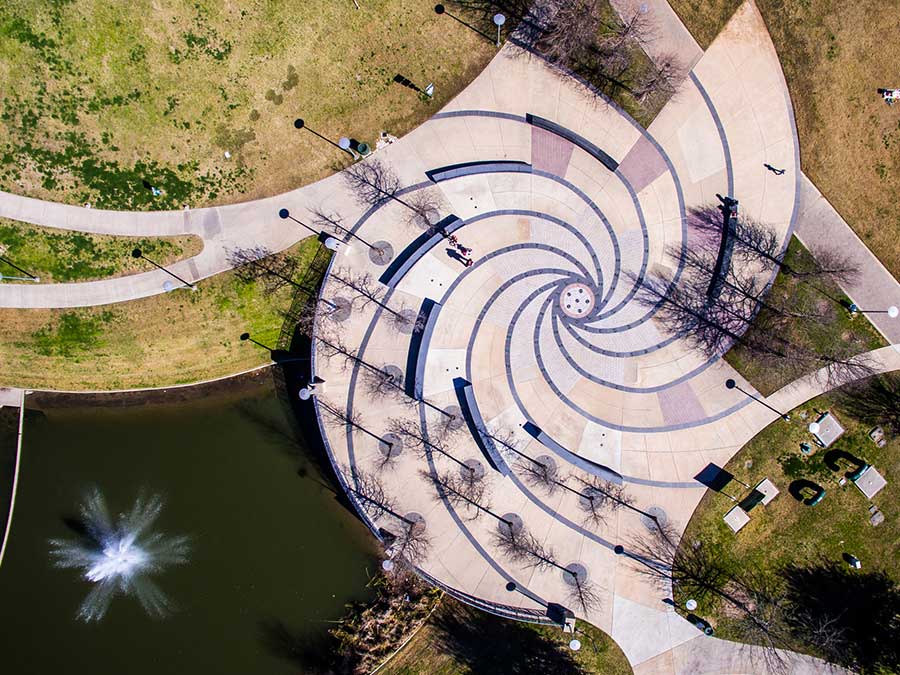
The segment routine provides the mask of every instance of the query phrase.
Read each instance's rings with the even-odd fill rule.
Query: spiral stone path
[[[638,302],[637,289],[649,275],[681,275],[676,252],[710,246],[709,236],[691,230],[689,209],[716,205],[718,194],[737,197],[742,212],[773,227],[786,245],[798,215],[801,174],[792,106],[775,51],[756,7],[747,1],[702,57],[695,43],[685,45],[694,68],[648,130],[574,80],[508,44],[469,87],[424,125],[374,155],[399,174],[404,202],[426,194],[437,201],[441,229],[472,250],[473,265],[465,266],[444,235],[423,228],[395,199],[369,209],[358,206],[339,175],[269,200],[175,213],[139,214],[95,212],[0,194],[0,215],[50,225],[123,234],[201,234],[204,253],[174,269],[193,280],[228,269],[228,250],[249,244],[281,251],[304,234],[276,216],[280,207],[305,220],[322,207],[339,214],[361,239],[390,243],[391,260],[350,239],[333,260],[319,306],[347,307],[348,291],[334,276],[369,274],[383,292],[380,304],[355,302],[352,309],[321,318],[318,337],[337,334],[357,360],[340,359],[314,349],[315,373],[321,380],[314,397],[327,450],[351,498],[378,537],[398,529],[398,517],[384,513],[375,518],[355,493],[361,475],[378,475],[399,515],[424,529],[430,545],[416,564],[424,577],[465,601],[505,616],[540,621],[558,604],[602,628],[618,642],[637,673],[766,673],[757,649],[705,636],[666,604],[670,595],[642,576],[628,546],[649,527],[648,512],[682,532],[705,489],[695,478],[709,463],[721,466],[777,415],[723,382],[734,377],[748,392],[753,389],[721,359],[703,359],[661,329],[652,306]],[[483,506],[528,529],[559,564],[590,580],[599,600],[582,609],[572,605],[571,575],[509,559],[496,544],[497,520],[437,496],[427,477],[463,471],[457,460],[484,477]],[[163,276],[153,273],[89,284],[2,287],[0,307],[58,307],[122,301],[161,292]],[[621,508],[599,524],[586,525],[580,485],[594,477],[620,481],[637,510]],[[522,471],[521,454],[555,467],[557,478],[576,489],[549,493],[531,485]],[[766,399],[774,408],[789,409],[825,390],[825,383],[810,375]],[[428,401],[410,408],[409,398],[374,390],[360,361],[398,375],[406,392]],[[420,454],[390,433],[400,417],[447,452]],[[827,672],[824,663],[793,655],[791,673]],[[872,354],[883,371],[900,367],[900,357],[891,346]],[[654,0],[650,5],[674,21],[664,1]],[[765,163],[787,169],[783,177],[765,171]]]
[[[492,512],[517,516],[562,565],[578,564],[599,591],[600,602],[575,612],[613,635],[638,673],[765,672],[756,649],[706,637],[663,602],[668,596],[639,574],[627,546],[651,521],[632,510],[619,510],[602,525],[585,526],[577,491],[545,492],[526,481],[518,456],[491,437],[503,435],[521,454],[548,459],[571,486],[581,478],[619,476],[639,509],[666,519],[681,531],[705,489],[695,478],[710,463],[721,466],[775,415],[723,382],[741,377],[720,359],[705,360],[660,330],[652,308],[636,301],[637,288],[648,274],[682,273],[670,251],[710,245],[688,226],[687,211],[715,204],[717,193],[737,196],[743,212],[774,227],[786,244],[798,209],[799,152],[791,105],[777,58],[757,9],[747,2],[697,63],[676,95],[648,129],[536,59],[505,48],[484,73],[441,113],[378,156],[401,173],[407,202],[422,191],[440,199],[441,226],[472,251],[473,265],[463,266],[445,237],[422,231],[395,200],[368,210],[353,225],[359,236],[390,241],[398,256],[385,267],[372,264],[366,251],[355,245],[335,259],[332,266],[381,280],[388,310],[370,304],[340,324],[340,333],[364,363],[402,369],[406,390],[429,401],[416,409],[368,388],[366,368],[316,353],[316,374],[325,380],[317,396],[358,415],[359,429],[321,413],[321,427],[335,464],[352,494],[359,474],[377,474],[404,512],[423,516],[431,546],[419,566],[425,575],[457,596],[501,614],[537,619],[554,603],[572,608],[566,574],[555,568],[537,570],[504,556],[494,541],[498,520],[441,499],[422,476],[459,471],[453,460],[435,452],[421,457],[407,447],[386,467],[377,443],[395,417],[413,418],[425,437],[434,437],[455,458],[484,467]],[[410,337],[392,328],[391,316],[402,308],[419,310],[425,326]],[[785,404],[815,394],[822,384],[812,377],[772,397]],[[467,426],[448,437],[438,408],[461,407]],[[792,672],[823,672],[825,664],[797,656]],[[397,519],[383,514],[370,526],[396,532]],[[329,280],[321,296],[329,302],[346,290]],[[897,367],[895,351],[880,351],[883,367]],[[765,171],[764,162],[786,168],[787,179]]]

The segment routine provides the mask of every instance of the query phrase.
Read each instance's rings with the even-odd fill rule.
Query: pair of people
[[[458,251],[459,257],[466,267],[470,267],[474,262],[471,258],[472,249],[459,243],[458,239],[454,235],[450,234],[446,235],[449,243]]]

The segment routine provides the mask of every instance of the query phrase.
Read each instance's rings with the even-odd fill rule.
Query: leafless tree
[[[386,252],[386,247],[378,242],[372,243],[358,235],[343,224],[343,220],[339,214],[327,211],[323,207],[313,209],[314,224],[322,230],[343,238],[350,237],[357,240],[374,252],[379,255],[384,255]]]
[[[358,202],[364,206],[379,206],[390,200],[402,201],[396,196],[401,188],[400,180],[393,168],[376,158],[371,158],[355,163],[344,170],[343,175],[346,184],[354,194]]]
[[[614,513],[622,508],[629,508],[634,509],[633,498],[626,493],[625,486],[612,483],[594,475],[590,479],[578,478],[583,486],[580,495],[579,503],[583,511],[583,523],[597,527],[604,525],[609,514]]]
[[[228,253],[229,264],[234,268],[236,276],[243,282],[261,281],[266,292],[272,293],[288,285],[297,285],[292,281],[298,265],[295,259],[282,253],[274,253],[262,246],[251,247],[231,249]]]
[[[894,373],[886,373],[847,386],[839,392],[841,407],[850,412],[852,416],[857,418],[872,426],[883,425],[887,431],[896,435],[900,433],[900,374]]]
[[[675,55],[663,55],[652,61],[643,71],[631,88],[634,95],[641,104],[647,106],[654,106],[662,103],[670,98],[675,92],[678,86],[683,80],[685,75],[683,67]]]
[[[612,53],[623,51],[626,46],[635,45],[644,48],[650,44],[658,38],[658,32],[654,17],[648,12],[644,12],[637,9],[623,16],[616,12],[609,13],[606,20],[602,24],[597,45],[601,52]]]
[[[526,482],[535,487],[539,487],[545,491],[548,495],[552,494],[565,484],[558,476],[558,469],[555,463],[550,461],[542,457],[535,460],[530,458],[525,459],[520,457],[520,461],[516,463]]]
[[[351,411],[344,407],[338,406],[319,395],[316,399],[319,408],[326,413],[328,419],[350,428],[355,429],[383,444],[387,448],[387,452],[383,452],[380,467],[384,468],[388,466],[395,460],[399,453],[395,451],[394,443],[371,431],[363,423],[362,415],[357,411]]]
[[[461,471],[471,474],[473,482],[481,477],[476,477],[479,472],[472,466],[454,456],[446,450],[442,440],[432,436],[427,436],[418,421],[407,417],[400,417],[389,420],[388,425],[389,432],[403,439],[405,445],[417,450],[421,458],[428,458],[433,452],[443,456],[459,466]]]
[[[565,567],[564,577],[568,590],[568,596],[570,601],[575,603],[582,611],[586,613],[599,605],[601,600],[600,595],[594,583],[587,578],[586,568],[583,573],[577,569],[573,571],[570,567]]]
[[[685,271],[676,283],[673,277],[653,276],[645,278],[639,288],[636,301],[656,311],[654,317],[665,331],[682,339],[687,346],[709,358],[721,355],[734,345],[740,345],[763,364],[770,364],[786,374],[798,377],[811,371],[821,371],[829,384],[834,387],[872,374],[872,365],[869,358],[859,353],[867,350],[856,335],[836,336],[831,339],[822,339],[833,326],[833,321],[824,321],[813,309],[799,305],[796,297],[764,299],[768,287],[751,272],[736,271],[733,266],[718,268],[701,252],[683,251],[680,256]],[[814,319],[798,322],[806,331],[811,332],[809,339],[793,339],[786,321],[797,318]],[[722,274],[717,284],[713,283],[715,274]]]
[[[483,481],[467,479],[465,474],[455,475],[449,472],[433,472],[422,470],[419,475],[432,486],[438,499],[445,499],[452,505],[466,514],[468,520],[474,520],[485,513],[491,513],[491,508],[487,496],[487,486]]]
[[[427,533],[424,520],[420,518],[414,520],[403,516],[397,533],[390,531],[395,538],[389,547],[394,561],[399,561],[406,567],[413,568],[425,558],[431,546],[431,540]]]
[[[394,499],[387,491],[384,485],[379,477],[357,468],[352,469],[343,464],[339,469],[349,492],[358,498],[364,511],[374,521],[379,519],[385,514],[390,514],[397,518],[401,517],[396,510],[396,503]]]
[[[601,11],[599,0],[543,0],[544,16],[542,29],[538,35],[536,47],[550,62],[565,67],[570,67],[573,63],[584,59],[587,52],[595,44],[601,25],[600,19]]]
[[[391,308],[384,300],[384,291],[369,273],[354,273],[348,268],[343,267],[331,271],[329,278],[333,279],[349,290],[354,294],[354,299],[360,300],[363,307],[374,303],[388,314],[389,324],[397,330],[403,332],[419,332],[424,328],[425,317],[415,310],[403,307],[398,310]]]
[[[408,222],[430,233],[434,233],[440,220],[440,214],[443,203],[436,188],[425,188],[416,191],[407,197],[404,202],[410,212]]]
[[[558,566],[552,558],[552,551],[546,549],[543,545],[529,530],[523,523],[517,526],[507,522],[501,522],[493,534],[493,542],[505,557],[526,567],[541,569]]]

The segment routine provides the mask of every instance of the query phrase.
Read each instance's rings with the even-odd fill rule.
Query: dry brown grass
[[[875,90],[880,87],[900,87],[900,7],[895,0],[860,0],[854,3],[837,0],[757,0],[779,55],[793,101],[799,133],[802,169],[893,274],[900,277],[900,159],[900,106],[888,107]],[[671,0],[672,5],[701,45],[708,45],[740,3],[733,0]]]
[[[8,16],[23,18],[35,33],[44,32],[58,44],[50,52],[72,66],[72,75],[60,67],[48,70],[44,54],[6,33],[0,18],[0,86],[29,101],[40,122],[26,142],[45,148],[63,147],[55,133],[73,129],[83,133],[96,156],[130,169],[136,161],[156,160],[186,178],[216,169],[231,170],[243,165],[254,170],[242,192],[224,185],[215,198],[193,202],[227,203],[279,193],[324,177],[345,161],[344,152],[292,126],[295,117],[304,117],[311,127],[332,139],[347,135],[373,144],[382,129],[402,136],[445,104],[481,71],[496,51],[492,43],[449,18],[435,15],[433,2],[422,0],[362,0],[358,11],[351,0],[295,0],[291,1],[167,0],[72,0],[49,7],[38,0],[12,0]],[[37,83],[48,88],[44,101],[79,86],[85,100],[141,92],[139,101],[91,112],[80,107],[78,126],[68,126],[38,108]],[[2,181],[2,188],[41,198],[72,202],[83,188],[65,169],[53,173],[58,186],[43,185],[42,176],[23,165],[21,179]],[[420,86],[435,83],[435,99],[427,101],[391,80],[399,72]],[[22,141],[0,120],[0,143]],[[230,49],[224,57],[210,55],[223,47]],[[199,163],[196,171],[181,166],[193,161]],[[191,48],[196,38],[209,43]]]
[[[242,283],[229,271],[198,283],[196,292],[185,289],[122,304],[67,310],[0,310],[0,386],[17,386],[37,389],[100,390],[151,387],[199,381],[236,373],[269,362],[268,352],[248,342],[241,342],[238,335],[247,330],[263,344],[275,346],[283,320],[280,312],[290,305],[292,289],[284,288],[269,295],[259,283]],[[289,250],[300,259],[300,271],[306,268],[319,244],[312,236]]]

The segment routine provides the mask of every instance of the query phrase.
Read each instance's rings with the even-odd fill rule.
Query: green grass
[[[578,623],[579,637],[584,647],[578,652],[573,652],[567,647],[572,635],[563,633],[561,628],[516,622],[484,613],[445,597],[441,607],[407,645],[379,672],[388,675],[480,675],[487,672],[496,675],[543,673],[575,673],[589,675],[629,675],[633,672],[624,655],[611,638],[598,629],[583,622]]]
[[[822,316],[822,321],[799,317],[776,320],[773,312],[764,307],[747,335],[752,340],[752,331],[769,329],[777,324],[783,337],[795,344],[808,346],[817,353],[821,353],[837,340],[856,340],[862,352],[885,346],[886,342],[864,315],[859,314],[853,319],[841,303],[849,303],[848,299],[834,282],[826,279],[817,279],[809,284],[781,271],[767,296],[767,301],[804,310]],[[792,370],[780,370],[762,362],[758,355],[738,344],[725,355],[726,361],[739,372],[761,393],[768,395],[794,380],[799,374]],[[793,236],[784,258],[785,265],[796,270],[812,269],[812,254]]]
[[[33,275],[39,277],[42,283],[87,281],[123,275],[153,269],[145,261],[132,258],[131,251],[136,247],[160,265],[164,265],[196,255],[202,248],[202,241],[194,235],[175,237],[151,238],[100,235],[42,227],[0,218],[0,239],[1,255]],[[25,276],[6,263],[0,262],[0,274],[20,277]]]
[[[382,129],[400,136],[426,119],[470,82],[496,52],[492,43],[452,20],[434,14],[433,3],[416,0],[365,0],[358,11],[350,0],[253,0],[237,3],[226,0],[10,0],[0,19],[0,189],[36,197],[112,208],[157,209],[238,201],[282,192],[330,174],[345,161],[344,154],[309,133],[296,131],[291,122],[300,115],[317,131],[331,138],[347,135],[373,144]],[[435,83],[435,99],[426,101],[392,81],[398,71],[420,85]],[[144,181],[164,192],[154,197]]]
[[[695,511],[685,533],[682,547],[698,540],[715,551],[716,558],[734,572],[754,571],[774,580],[783,568],[827,561],[843,564],[842,556],[846,551],[861,559],[865,573],[883,572],[896,582],[900,582],[900,454],[900,439],[889,436],[886,447],[880,449],[866,436],[872,425],[855,418],[837,393],[816,398],[792,412],[792,422],[777,421],[762,431],[723,467],[744,483],[754,485],[766,476],[782,491],[768,506],[758,506],[750,512],[751,521],[735,535],[721,519],[734,503],[722,494],[708,490]],[[810,456],[801,455],[800,442],[813,442],[806,428],[819,410],[834,412],[847,431],[830,449],[844,450],[876,467],[889,484],[870,501],[850,481],[841,487],[839,480],[843,474],[831,471],[823,461],[827,451],[819,448]],[[824,499],[815,506],[802,505],[788,493],[789,483],[799,478],[809,479],[827,489]],[[696,613],[711,620],[721,637],[733,637],[725,609],[711,596],[696,598],[701,603]],[[885,521],[875,528],[870,525],[868,507],[873,503],[884,513]],[[733,481],[724,490],[739,498],[748,490]],[[677,598],[682,606],[684,598]]]
[[[39,389],[98,390],[160,386],[199,381],[227,375],[261,365],[270,359],[267,351],[238,339],[247,330],[263,344],[276,346],[283,320],[281,312],[291,306],[292,288],[287,286],[273,293],[266,292],[261,282],[243,282],[231,271],[199,282],[194,292],[184,288],[132,302],[97,307],[61,310],[0,310],[0,386],[15,386]],[[320,246],[316,238],[307,238],[288,251],[298,259],[298,280]]]
[[[876,88],[900,86],[900,81],[889,79],[896,76],[896,64],[900,59],[900,41],[892,38],[900,32],[900,15],[896,1],[870,0],[847,2],[839,0],[756,0],[777,50],[793,101],[800,142],[803,170],[895,277],[900,277],[900,213],[895,205],[900,201],[900,108],[886,106]],[[737,0],[669,0],[698,42],[706,47],[741,3]]]

